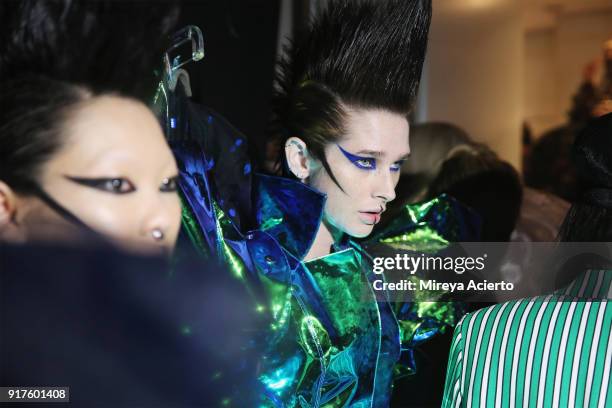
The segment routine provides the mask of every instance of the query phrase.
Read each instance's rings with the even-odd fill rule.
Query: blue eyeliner
[[[364,170],[376,170],[376,159],[371,157],[367,157],[359,156],[353,154],[345,150],[338,144],[337,145],[340,150],[349,161],[357,167]],[[391,171],[396,172],[400,171],[402,165],[405,159],[397,162],[391,167]],[[366,165],[363,163],[369,163]]]
[[[392,172],[393,171],[396,172],[400,171],[402,166],[405,161],[405,159],[403,159],[393,164],[395,165],[391,167]]]
[[[361,169],[368,170],[376,170],[376,159],[369,157],[364,157],[355,155],[345,150],[338,144],[337,145],[338,147],[347,159],[357,167]],[[365,162],[370,163],[367,165],[361,164],[360,162]]]

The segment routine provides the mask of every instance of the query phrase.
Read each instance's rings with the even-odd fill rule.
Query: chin
[[[364,224],[359,226],[355,226],[346,230],[347,234],[354,238],[364,238],[370,235],[372,232],[374,225],[368,225]]]
[[[168,257],[172,253],[172,248],[166,245],[156,244],[148,242],[128,241],[115,240],[115,244],[122,251],[138,256]]]

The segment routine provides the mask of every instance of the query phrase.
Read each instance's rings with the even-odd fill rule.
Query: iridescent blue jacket
[[[438,332],[454,325],[461,314],[456,305],[414,302],[398,304],[378,300],[369,285],[373,277],[370,257],[361,244],[349,239],[336,245],[330,255],[304,262],[304,257],[312,244],[322,219],[325,196],[302,183],[290,179],[261,175],[249,176],[255,224],[245,229],[236,219],[237,214],[215,194],[213,175],[214,165],[202,149],[175,145],[173,149],[180,167],[180,186],[184,203],[183,218],[185,229],[202,252],[227,264],[237,277],[247,285],[257,302],[257,310],[268,316],[271,322],[265,334],[266,353],[262,356],[258,380],[262,388],[262,405],[282,407],[318,407],[322,406],[379,407],[388,406],[394,377],[415,373],[413,352],[415,347]],[[407,206],[385,231],[379,231],[374,240],[392,245],[438,248],[450,242],[473,237],[478,228],[475,215],[449,197],[443,196],[427,203]]]

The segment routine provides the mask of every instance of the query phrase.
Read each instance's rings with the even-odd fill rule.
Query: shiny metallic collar
[[[298,181],[287,178],[271,176],[260,174],[254,174],[254,183],[255,205],[257,228],[271,235],[287,250],[298,259],[302,260],[312,245],[322,219],[326,195]]]

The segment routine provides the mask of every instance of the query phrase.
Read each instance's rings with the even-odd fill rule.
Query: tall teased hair
[[[426,50],[427,39],[431,17],[431,0],[332,0],[324,11],[313,20],[306,33],[286,49],[286,55],[279,62],[275,86],[271,133],[280,147],[288,137],[295,136],[302,138],[316,155],[326,143],[337,138],[343,131],[344,107],[383,109],[408,116],[412,108],[419,83]]]
[[[125,95],[146,99],[151,97],[155,91],[157,79],[153,72],[155,68],[160,67],[162,53],[166,46],[165,39],[174,28],[178,15],[178,7],[174,1],[66,0],[5,0],[0,3],[0,80],[4,81],[17,79],[22,76],[35,75],[85,85],[96,93],[118,91]]]
[[[307,34],[302,42],[294,43],[285,59],[281,62],[278,83],[283,93],[289,98],[294,90],[307,81],[314,81],[324,85],[334,92],[347,104],[371,108],[383,108],[400,113],[409,113],[417,91],[426,50],[427,38],[431,17],[431,4],[429,0],[342,0],[331,2],[324,12],[314,19]]]

